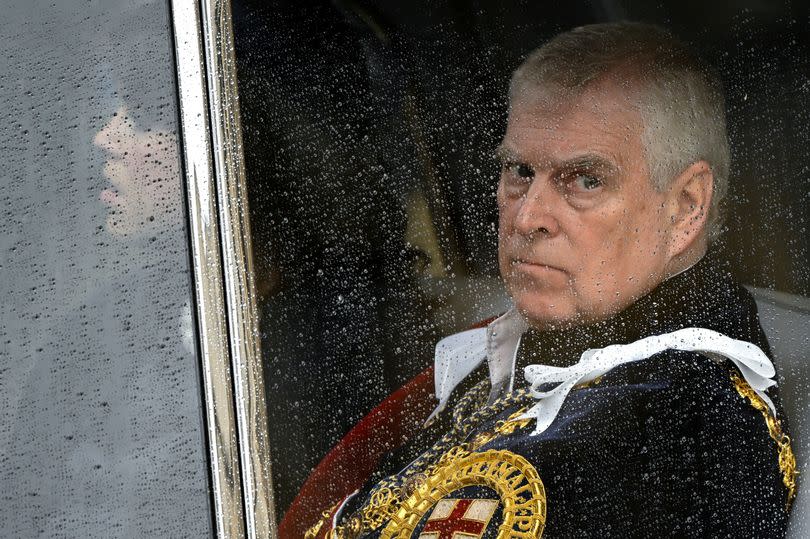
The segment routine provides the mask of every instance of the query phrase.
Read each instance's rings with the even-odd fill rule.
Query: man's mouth
[[[524,259],[513,259],[511,264],[513,268],[538,271],[547,271],[564,272],[564,270],[557,266],[542,262]]]

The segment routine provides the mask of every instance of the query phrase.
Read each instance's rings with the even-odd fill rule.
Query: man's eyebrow
[[[575,156],[554,164],[554,168],[563,169],[586,168],[599,170],[603,172],[617,172],[617,165],[610,159],[598,154],[589,153]]]
[[[582,168],[595,169],[607,173],[617,172],[618,168],[612,160],[599,154],[591,153],[586,153],[578,155],[556,162],[547,163],[544,165],[554,169],[569,169]],[[496,159],[502,163],[517,162],[521,162],[529,163],[529,161],[523,158],[514,150],[508,146],[501,144],[495,150],[494,154]],[[543,165],[539,163],[530,163],[537,165]]]
[[[502,163],[518,161],[520,160],[516,152],[509,147],[501,143],[494,151],[494,155],[497,160]]]

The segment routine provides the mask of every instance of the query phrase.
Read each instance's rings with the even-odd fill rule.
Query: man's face
[[[574,325],[603,319],[624,308],[662,282],[669,257],[666,248],[671,226],[663,208],[668,195],[653,188],[643,152],[641,117],[620,87],[605,81],[569,101],[549,100],[537,95],[518,98],[511,106],[506,133],[499,152],[503,164],[498,191],[499,219],[499,267],[509,293],[529,323],[539,328]]]

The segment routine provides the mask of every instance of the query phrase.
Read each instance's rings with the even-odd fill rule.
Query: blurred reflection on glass
[[[191,284],[178,151],[176,93],[168,3],[158,0],[111,0],[99,3],[65,0],[57,2],[7,2],[4,6],[0,61],[0,147],[3,157],[0,195],[6,215],[0,222],[0,298],[0,367],[3,389],[0,404],[0,480],[5,492],[0,506],[3,537],[91,537],[206,536],[211,534],[208,475],[198,363],[191,333]]]
[[[111,209],[105,223],[107,231],[116,236],[128,236],[134,234],[147,234],[159,232],[169,226],[175,227],[181,224],[181,205],[176,204],[181,194],[180,183],[173,180],[180,175],[175,136],[161,130],[141,129],[129,115],[127,105],[121,105],[94,138],[94,144],[105,151],[106,160],[103,173],[112,185],[100,192],[99,199]]]

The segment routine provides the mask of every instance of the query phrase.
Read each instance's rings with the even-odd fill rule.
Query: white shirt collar
[[[486,335],[487,357],[491,384],[493,388],[506,387],[510,392],[514,384],[514,374],[517,351],[522,336],[528,328],[528,324],[513,306],[506,313],[489,324],[486,329]]]
[[[469,330],[446,337],[437,343],[435,356],[434,385],[439,404],[427,421],[429,421],[444,409],[454,389],[486,359],[488,363],[490,379],[493,389],[512,387],[515,358],[521,336],[526,330],[528,326],[515,307],[511,307],[507,312],[490,323],[486,327]]]

